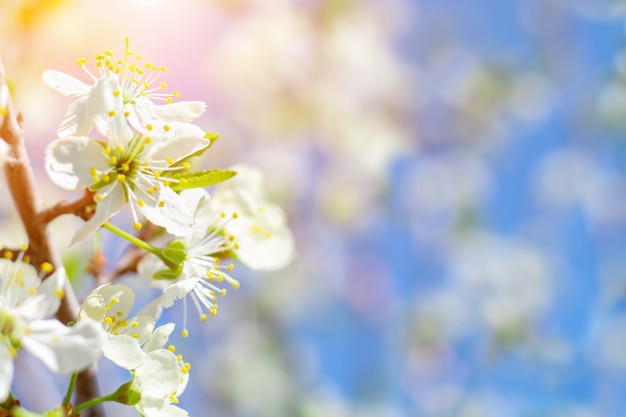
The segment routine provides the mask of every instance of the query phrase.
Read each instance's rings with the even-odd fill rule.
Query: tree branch
[[[43,260],[51,263],[56,269],[62,267],[60,256],[52,244],[48,231],[48,223],[51,211],[43,211],[41,200],[26,149],[23,132],[22,115],[14,111],[12,102],[8,93],[3,65],[0,60],[0,129],[0,137],[9,147],[8,153],[4,166],[6,177],[7,185],[29,240],[29,250],[32,259]],[[64,295],[56,318],[65,323],[77,320],[79,304],[69,282],[65,281]],[[81,372],[77,385],[76,401],[80,403],[99,395],[94,371],[89,369]],[[85,412],[84,417],[99,417],[104,416],[102,407],[94,407]]]

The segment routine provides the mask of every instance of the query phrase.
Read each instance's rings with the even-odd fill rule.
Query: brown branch
[[[93,198],[96,192],[86,189],[83,196],[76,200],[71,202],[65,201],[60,201],[53,206],[40,211],[39,215],[42,223],[48,224],[57,217],[67,214],[73,214],[80,217],[84,220],[88,220],[93,214],[93,210],[91,207],[94,203]]]
[[[135,247],[131,247],[117,263],[114,269],[108,274],[97,277],[99,285],[109,282],[112,282],[124,275],[124,274],[137,272],[137,266],[139,262],[146,254],[146,252]]]
[[[29,251],[33,259],[42,259],[52,264],[56,269],[62,267],[60,256],[49,237],[47,220],[50,216],[51,211],[44,211],[25,145],[23,130],[22,115],[15,112],[9,96],[5,95],[0,101],[0,137],[10,147],[4,166],[6,177],[7,185],[29,240]],[[98,395],[98,389],[95,375],[93,368],[81,372],[76,387],[76,402],[81,403]],[[65,323],[76,320],[79,309],[79,304],[69,283],[66,280],[64,290],[65,295],[56,316],[59,320]],[[93,407],[84,412],[83,417],[99,417],[104,416],[103,407]],[[6,91],[6,86],[4,70],[0,59],[0,96],[3,96],[2,90]]]

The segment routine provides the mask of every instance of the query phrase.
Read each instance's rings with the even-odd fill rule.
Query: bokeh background
[[[44,177],[43,151],[54,135],[69,100],[44,86],[39,75],[47,68],[84,76],[75,60],[109,49],[120,55],[127,35],[135,52],[170,70],[163,79],[185,99],[206,101],[209,109],[197,124],[222,136],[202,161],[208,168],[248,162],[264,171],[270,198],[285,209],[296,238],[298,258],[283,271],[261,274],[235,268],[243,287],[224,298],[218,316],[201,325],[190,320],[190,337],[183,342],[176,334],[172,339],[191,366],[191,381],[179,404],[193,416],[232,417],[562,417],[618,416],[626,413],[626,99],[625,2],[613,0],[37,0],[24,1],[0,0],[0,49],[16,103],[24,113],[29,150],[48,203],[65,197]],[[79,270],[91,244],[67,247],[76,219],[57,219],[55,234],[81,293],[92,284]],[[1,235],[5,241],[24,239],[5,194]],[[103,362],[101,385],[106,393],[129,378]],[[181,322],[182,310],[175,305],[161,320]],[[120,250],[117,239],[104,235],[112,259]],[[108,410],[118,416],[135,415],[131,409],[113,406]],[[130,276],[123,281],[136,287],[140,297],[150,295]],[[63,391],[66,378],[52,379]]]

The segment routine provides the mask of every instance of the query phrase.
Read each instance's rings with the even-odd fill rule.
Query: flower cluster
[[[52,266],[47,263],[42,264],[39,271],[24,258],[24,252],[19,253],[16,260],[12,259],[14,255],[11,251],[5,250],[0,259],[0,402],[6,400],[9,394],[14,371],[13,360],[22,348],[27,350],[43,362],[50,370],[60,373],[69,373],[82,369],[94,361],[100,355],[104,334],[95,321],[89,319],[69,328],[56,319],[50,318],[58,309],[63,295],[63,286],[65,282],[65,273],[62,269],[52,272]],[[44,280],[47,273],[52,273]]]
[[[230,274],[237,262],[256,270],[275,270],[288,264],[294,256],[294,240],[282,210],[266,199],[260,170],[241,165],[226,169],[195,170],[198,158],[212,146],[218,135],[206,132],[194,123],[207,106],[201,101],[179,101],[180,94],[170,90],[161,78],[166,69],[147,61],[130,50],[126,38],[124,55],[118,60],[110,50],[95,56],[96,71],[90,70],[84,57],[77,62],[91,80],[89,84],[57,71],[46,71],[41,78],[53,89],[73,99],[58,129],[58,138],[48,145],[45,154],[45,168],[52,181],[66,191],[84,191],[84,196],[60,214],[46,214],[49,219],[61,214],[76,214],[85,221],[72,236],[72,245],[105,228],[133,244],[138,250],[128,252],[135,258],[124,271],[135,273],[151,286],[160,288],[161,294],[131,315],[135,300],[133,291],[127,286],[111,283],[120,275],[98,276],[102,283],[84,298],[75,324],[69,326],[49,317],[57,311],[64,294],[65,272],[46,263],[38,269],[27,263],[23,252],[18,256],[9,251],[0,264],[0,415],[3,407],[12,412],[12,360],[22,348],[29,350],[54,372],[75,373],[61,409],[73,416],[100,402],[113,401],[132,406],[144,417],[186,416],[187,412],[176,405],[187,384],[190,367],[167,341],[175,326],[172,322],[157,326],[161,311],[181,298],[185,307],[182,335],[187,338],[186,316],[187,299],[196,308],[201,322],[217,313],[218,299],[226,294],[226,284],[238,289],[240,283]],[[132,379],[112,393],[72,407],[69,403],[78,372],[101,356],[129,371]],[[132,230],[125,231],[109,221],[127,206],[132,218]],[[215,189],[212,196],[203,188],[214,185]]]

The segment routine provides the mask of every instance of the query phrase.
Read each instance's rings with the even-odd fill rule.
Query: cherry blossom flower
[[[87,84],[67,74],[51,70],[45,71],[42,76],[43,81],[61,94],[76,98],[70,105],[58,131],[60,137],[87,135],[93,128],[107,137],[115,124],[130,125],[138,131],[144,131],[147,125],[160,121],[166,123],[177,121],[188,123],[199,117],[204,111],[206,107],[205,103],[198,101],[189,101],[173,102],[173,98],[179,98],[178,92],[166,93],[167,87],[165,82],[156,81],[167,68],[144,61],[143,57],[129,50],[129,40],[125,39],[126,48],[122,59],[116,62],[111,51],[106,51],[102,54],[96,54],[97,74],[92,73],[87,67],[87,59],[81,58],[77,62],[92,80],[93,84]],[[157,105],[159,101],[166,104]]]
[[[94,215],[75,234],[72,243],[82,240],[107,221],[129,201],[136,229],[141,227],[137,213],[140,213],[153,223],[164,228],[171,234],[184,235],[193,224],[193,217],[177,193],[170,188],[171,184],[182,182],[187,180],[173,178],[170,174],[188,169],[190,164],[182,161],[196,153],[209,147],[211,143],[202,130],[193,125],[182,123],[171,123],[177,126],[177,134],[173,137],[168,136],[167,127],[155,136],[140,134],[119,137],[114,134],[104,143],[85,137],[74,137],[62,138],[50,144],[46,151],[46,169],[52,181],[65,190],[75,190],[89,187],[96,192],[94,199],[97,205]]]
[[[215,216],[212,210],[210,195],[201,188],[181,191],[181,197],[187,206],[193,208],[194,226],[185,236],[168,246],[169,251],[178,248],[181,261],[179,270],[168,269],[160,258],[154,255],[147,255],[138,266],[138,272],[153,286],[162,288],[163,292],[159,298],[146,307],[145,311],[156,316],[160,313],[161,307],[170,307],[176,299],[184,299],[189,294],[203,321],[207,319],[204,310],[213,315],[217,314],[218,296],[224,296],[227,290],[219,285],[225,281],[229,283],[236,289],[240,284],[227,273],[234,268],[232,264],[223,267],[219,255],[237,247],[237,243],[223,232],[223,226],[236,216],[235,212],[229,218],[226,214]]]
[[[86,318],[100,322],[107,333],[108,339],[103,348],[103,355],[119,366],[131,371],[133,378],[127,389],[140,393],[140,401],[133,404],[142,416],[149,417],[174,416],[188,416],[185,411],[173,405],[178,402],[178,397],[186,388],[190,366],[182,360],[182,356],[174,354],[175,346],[164,347],[175,326],[171,322],[154,329],[155,319],[144,314],[129,318],[129,312],[134,303],[134,292],[128,286],[108,283],[93,290],[84,300],[79,317],[79,322]]]
[[[145,356],[141,346],[149,341],[155,323],[153,317],[142,315],[129,318],[128,315],[134,303],[134,293],[131,288],[121,285],[104,284],[94,289],[85,299],[82,304],[79,316],[79,322],[84,318],[89,318],[100,323],[107,333],[108,339],[103,348],[103,355],[124,369],[133,369],[141,365]]]
[[[238,213],[238,218],[224,225],[224,231],[229,235],[235,237],[239,247],[235,254],[237,258],[241,263],[254,270],[263,270],[267,271],[281,269],[291,262],[295,254],[294,241],[293,235],[288,227],[284,213],[280,207],[268,201],[265,196],[262,173],[257,169],[243,165],[236,165],[229,169],[238,172],[236,176],[229,180],[218,185],[213,193],[211,203],[213,213],[224,213],[234,212]]]
[[[186,386],[189,365],[185,364],[181,367],[181,360],[172,351],[165,349],[158,349],[146,353],[144,363],[133,371],[133,378],[130,389],[140,393],[141,397],[138,403],[134,404],[135,409],[144,417],[181,417],[188,416],[187,412],[175,405],[178,401],[178,397],[182,394]]]
[[[0,261],[0,402],[6,399],[9,393],[13,375],[13,360],[23,347],[40,360],[52,371],[58,373],[70,373],[81,369],[92,363],[100,356],[105,337],[104,333],[97,323],[89,319],[70,327],[55,319],[48,318],[58,310],[63,294],[62,288],[65,278],[64,269],[58,269],[43,281],[42,276],[52,271],[52,266],[46,263],[42,265],[42,272],[38,273],[32,265],[23,262],[23,254],[19,254],[17,262],[3,257]]]

